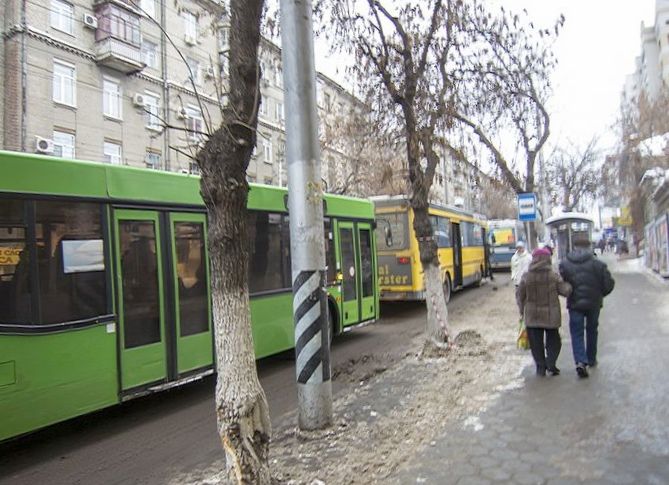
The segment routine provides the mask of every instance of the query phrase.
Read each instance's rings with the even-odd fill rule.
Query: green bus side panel
[[[255,210],[265,210],[275,212],[287,212],[285,196],[287,193],[286,189],[277,187],[250,184],[249,198],[247,204],[248,209]]]
[[[374,207],[373,203],[367,200],[342,196],[326,195],[325,200],[326,200],[327,212],[327,216],[340,216],[346,218],[353,218],[374,220],[375,216]]]
[[[103,198],[107,196],[105,176],[105,168],[104,164],[70,161],[52,157],[41,157],[25,153],[9,152],[0,151],[0,167],[2,183],[2,191],[11,192],[30,193],[44,195],[62,195]]]
[[[203,206],[203,202],[200,196],[200,181],[199,177],[167,172],[150,171],[143,169],[126,167],[122,170],[112,166],[107,166],[107,183],[108,195],[113,199],[138,201],[142,202],[184,204]]]
[[[256,358],[261,358],[293,348],[294,344],[294,329],[292,311],[292,293],[287,292],[276,295],[253,297],[251,301],[252,328]]]
[[[10,361],[15,375],[13,384],[0,385],[0,441],[18,435],[117,403],[118,384],[116,362],[116,333],[107,333],[105,324],[85,329],[49,335],[13,336],[4,335],[0,341],[0,355],[6,370]]]

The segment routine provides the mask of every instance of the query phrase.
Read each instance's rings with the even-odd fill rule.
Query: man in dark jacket
[[[589,240],[576,240],[574,244],[574,251],[568,254],[565,260],[560,263],[560,273],[563,279],[571,285],[573,290],[567,301],[567,306],[569,310],[571,341],[577,374],[583,378],[588,376],[587,366],[595,366],[597,362],[597,352],[598,320],[604,297],[612,292],[614,286],[614,281],[606,264],[594,257]],[[586,338],[584,341],[584,329]]]

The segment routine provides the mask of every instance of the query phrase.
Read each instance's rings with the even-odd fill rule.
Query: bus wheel
[[[447,274],[443,285],[444,298],[446,303],[449,303],[451,295],[452,290],[451,287],[450,276],[448,275]]]

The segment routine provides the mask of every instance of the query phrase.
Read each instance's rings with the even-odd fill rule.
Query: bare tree
[[[495,15],[485,8],[481,2],[474,2],[472,8],[467,10],[468,17],[463,21],[464,31],[457,55],[463,60],[464,65],[458,78],[458,97],[452,115],[458,122],[459,127],[472,134],[490,153],[494,162],[510,187],[517,193],[535,191],[535,168],[537,157],[548,139],[550,131],[550,117],[546,105],[550,92],[550,75],[556,64],[550,41],[557,36],[564,22],[564,17],[560,17],[551,29],[536,28],[524,11],[523,16],[507,11],[502,7]],[[532,240],[536,239],[536,232],[533,227]]]
[[[428,211],[430,191],[439,159],[437,142],[438,134],[448,131],[451,82],[447,68],[455,40],[454,31],[464,5],[459,1],[443,0],[413,2],[386,0],[324,0],[320,5],[327,8],[326,16],[341,47],[360,60],[352,70],[375,113],[390,129],[403,132],[410,185],[410,203],[414,213],[413,227],[419,244],[420,259],[423,266],[427,305],[426,350],[444,349],[448,347],[447,312],[443,286],[448,283],[448,276],[441,272]]]
[[[407,192],[405,179],[394,176],[401,172],[403,159],[400,154],[403,148],[395,133],[386,133],[365,104],[357,101],[352,109],[344,112],[326,112],[322,114],[320,136],[321,147],[329,169],[328,192],[363,197],[386,194],[393,195]]]
[[[564,211],[584,210],[584,203],[595,198],[601,185],[601,168],[599,163],[600,155],[596,138],[592,138],[584,149],[574,146],[556,149],[547,160],[546,164],[547,178],[551,183],[547,188],[552,199],[553,204],[561,206]]]

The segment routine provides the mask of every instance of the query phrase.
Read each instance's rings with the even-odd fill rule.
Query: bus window
[[[450,219],[438,216],[431,216],[430,219],[433,230],[434,235],[438,248],[446,248],[451,246],[450,237]]]
[[[499,227],[495,228],[490,228],[490,240],[492,245],[496,247],[501,246],[511,246],[515,245],[515,236],[513,227]]]
[[[377,225],[376,229],[377,245],[379,250],[392,250],[408,248],[407,229],[407,212],[397,212],[399,213],[377,214]],[[391,238],[386,238],[386,230],[390,229]]]
[[[158,262],[156,242],[156,228],[153,221],[139,220],[120,220],[118,226],[120,243],[124,325],[124,345],[126,349],[137,347],[161,341],[161,318],[158,276]]]
[[[361,277],[362,281],[362,298],[366,297],[373,296],[373,276],[372,267],[373,259],[371,241],[371,232],[367,229],[360,229],[359,233],[360,237],[360,249],[361,267],[362,273]]]
[[[324,223],[324,238],[325,248],[326,270],[326,284],[336,284],[336,257],[335,253],[332,229],[331,218],[325,218]]]
[[[251,294],[290,288],[290,284],[286,285],[291,276],[284,274],[284,255],[281,247],[286,245],[282,242],[282,216],[279,214],[256,211],[250,211],[248,215],[249,243],[250,252],[249,269],[249,289]]]
[[[0,199],[0,323],[29,323],[31,319],[31,288],[29,252],[26,242],[26,231],[23,216],[23,202],[18,200]]]
[[[43,324],[60,323],[87,319],[107,314],[107,303],[106,280],[102,239],[101,206],[95,203],[36,201],[35,206],[35,224],[41,315]]]
[[[180,333],[182,337],[208,331],[209,326],[208,303],[208,287],[206,277],[206,262],[203,224],[198,222],[175,222],[174,225],[177,260],[178,290]]]

